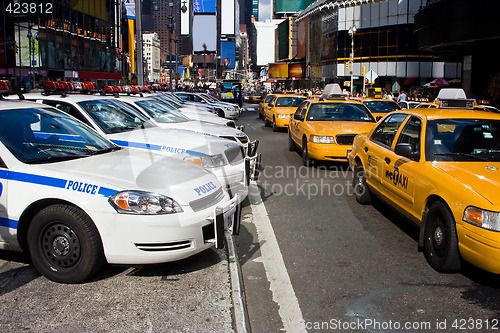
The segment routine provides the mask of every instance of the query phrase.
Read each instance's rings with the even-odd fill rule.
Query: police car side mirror
[[[398,143],[395,147],[394,152],[396,155],[401,156],[417,161],[419,160],[419,153],[416,148],[415,145],[408,143]]]
[[[295,114],[294,115],[294,119],[296,120],[303,121],[304,117],[303,119],[303,115],[297,113]]]

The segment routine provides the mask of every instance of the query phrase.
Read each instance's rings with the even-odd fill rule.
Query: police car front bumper
[[[198,212],[193,212],[189,207],[183,207],[184,212],[175,214],[153,215],[134,215],[111,213],[98,213],[102,216],[93,216],[94,221],[106,221],[104,225],[99,228],[106,258],[109,264],[123,264],[130,265],[153,264],[174,261],[183,259],[205,250],[215,245],[219,248],[223,247],[222,239],[225,230],[236,234],[239,229],[239,207],[237,203],[240,199],[236,196],[230,200],[226,192],[223,200],[218,203],[217,207],[213,206]]]

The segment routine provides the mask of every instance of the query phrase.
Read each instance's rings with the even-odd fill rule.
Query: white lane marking
[[[249,197],[253,216],[253,220],[256,227],[261,253],[261,259],[263,263],[270,286],[274,301],[279,305],[279,314],[286,332],[307,332],[305,329],[303,316],[287,271],[281,253],[278,243],[276,238],[266,209],[262,200],[256,183],[253,180],[249,188]]]
[[[255,112],[256,109],[251,107],[247,107],[246,110],[246,111],[251,112]]]

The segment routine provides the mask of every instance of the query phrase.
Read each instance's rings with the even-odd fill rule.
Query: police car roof
[[[0,110],[7,110],[25,108],[43,107],[47,107],[49,106],[39,104],[37,103],[24,100],[14,99],[4,99],[0,100]],[[18,98],[17,95],[16,98]]]
[[[71,94],[63,95],[55,94],[43,95],[40,93],[29,93],[24,95],[25,98],[29,100],[37,99],[48,100],[73,101],[77,102],[91,100],[115,99],[117,99],[111,95],[99,95],[77,94]]]

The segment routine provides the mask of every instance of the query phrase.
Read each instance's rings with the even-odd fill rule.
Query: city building
[[[144,59],[146,63],[146,67],[147,71],[144,76],[145,76],[147,82],[160,82],[161,78],[160,53],[160,40],[157,33],[153,32],[154,33],[147,33],[143,34],[143,49]]]

